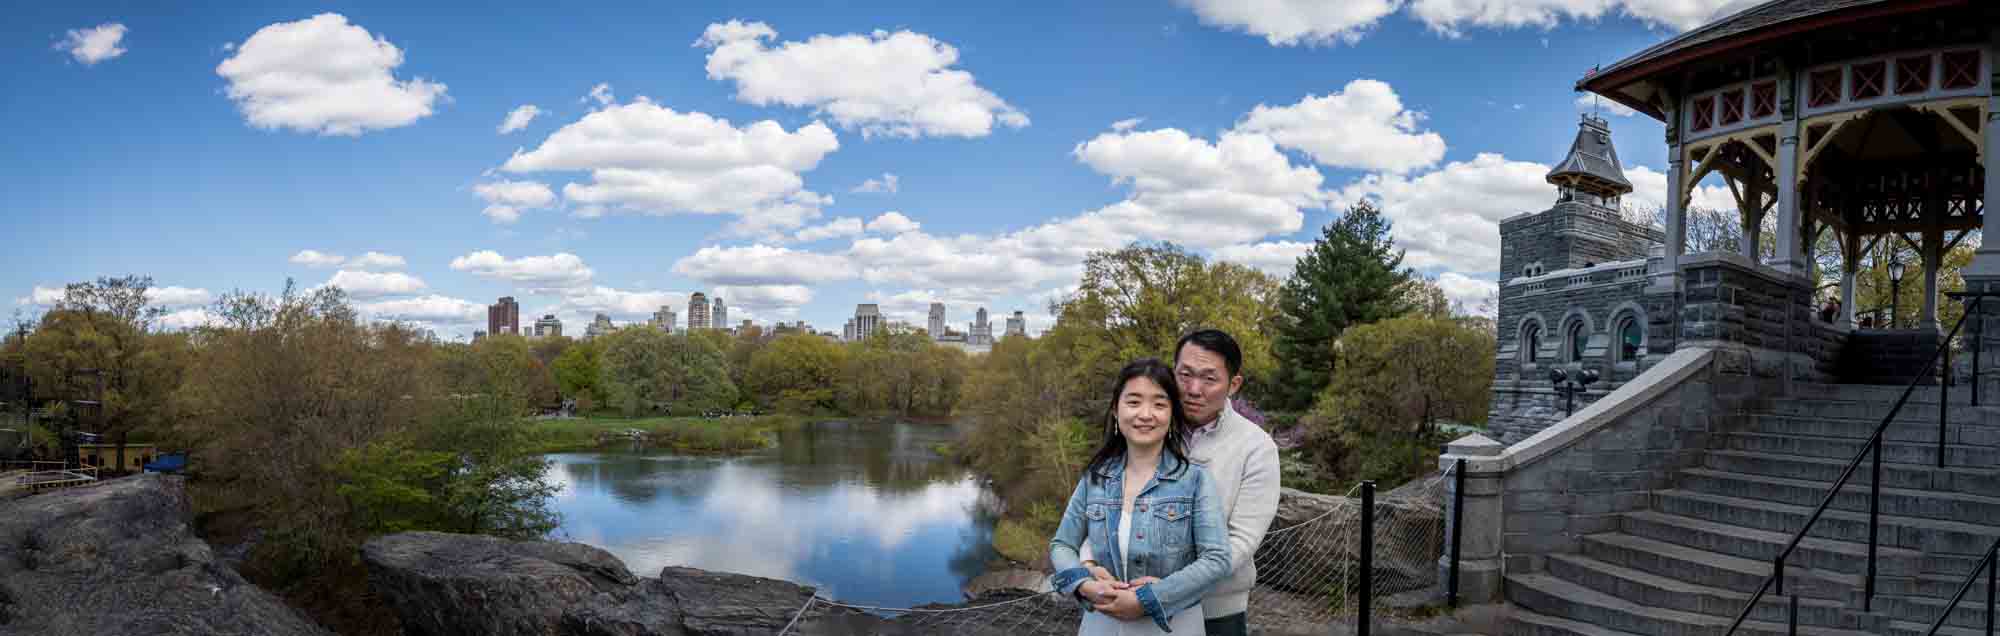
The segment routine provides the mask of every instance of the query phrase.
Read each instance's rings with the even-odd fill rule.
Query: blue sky
[[[1568,146],[1580,108],[1570,86],[1584,72],[1736,8],[1742,0],[1241,0],[1147,3],[962,4],[671,3],[667,6],[408,7],[408,3],[260,3],[255,6],[61,3],[21,7],[0,31],[7,149],[0,162],[12,203],[0,298],[32,318],[63,283],[131,272],[154,276],[176,325],[200,321],[202,303],[224,292],[340,283],[372,317],[421,321],[454,338],[483,327],[483,306],[502,294],[522,298],[523,314],[556,313],[575,329],[599,311],[625,323],[701,290],[728,299],[734,320],[800,320],[834,331],[861,301],[921,325],[924,305],[941,299],[961,330],[976,306],[1029,312],[1031,332],[1048,326],[1044,300],[1072,285],[1083,253],[1136,240],[1170,240],[1282,274],[1304,243],[1351,201],[1372,197],[1386,206],[1413,264],[1465,300],[1488,294],[1497,264],[1497,219],[1547,207],[1555,192],[1540,177]],[[1660,200],[1665,153],[1657,121],[1611,113],[1615,141],[1644,202]],[[532,105],[538,114],[503,134],[511,112]]]

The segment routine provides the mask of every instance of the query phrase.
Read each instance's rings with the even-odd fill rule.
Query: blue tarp
[[[153,461],[146,463],[143,468],[145,472],[154,473],[178,473],[186,467],[186,453],[173,453],[160,456]]]

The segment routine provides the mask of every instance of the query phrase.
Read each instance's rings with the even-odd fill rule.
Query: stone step
[[[1639,636],[1628,632],[1619,631],[1563,618],[1545,615],[1517,607],[1508,617],[1503,628],[1503,636]]]
[[[1604,533],[1584,536],[1581,541],[1584,555],[1600,561],[1669,578],[1742,593],[1755,593],[1770,575],[1772,564],[1623,533]],[[1786,575],[1785,590],[1809,598],[1844,600],[1861,587],[1861,576],[1799,567],[1788,567]]]
[[[1884,634],[1888,636],[1935,636],[1929,631],[1930,621],[1917,622],[1905,621],[1890,621]],[[1971,629],[1946,625],[1937,631],[1934,635],[1951,636],[1986,636],[1984,629]]]
[[[1742,432],[1866,440],[1873,435],[1881,420],[1872,420],[1830,417],[1759,414],[1747,417]],[[2000,446],[2000,423],[1970,422],[1955,420],[1947,423],[1945,435],[1948,442],[1954,444],[1985,446]],[[1935,419],[1922,421],[1898,419],[1884,431],[1884,438],[1893,442],[1934,444],[1938,438],[1938,430]]]
[[[1671,489],[1654,492],[1652,502],[1654,510],[1663,513],[1785,534],[1796,533],[1810,516],[1813,507],[1689,490]],[[1881,514],[1877,530],[1878,545],[1936,554],[1981,555],[2000,534],[2000,526]],[[1864,544],[1868,541],[1869,517],[1865,512],[1828,509],[1813,526],[1808,536]],[[1758,493],[1746,491],[1738,494],[1754,495]]]
[[[1724,617],[1733,619],[1750,599],[1749,594],[1700,585],[1618,566],[1580,555],[1556,554],[1548,556],[1548,572],[1559,578],[1627,600],[1640,605]],[[1846,603],[1821,599],[1802,599],[1800,605],[1800,624],[1839,627],[1851,629],[1859,627],[1856,616],[1846,612]],[[1787,599],[1766,595],[1752,614],[1750,619],[1777,622],[1786,621],[1789,610]]]
[[[1903,383],[1891,384],[1850,384],[1794,382],[1786,395],[1772,400],[1797,399],[1817,400],[1822,399],[1840,399],[1874,401],[1891,404],[1902,395],[1907,386]],[[1951,386],[1949,399],[1952,404],[1970,404],[1969,373],[1959,374],[1957,384]],[[1909,401],[1913,404],[1936,404],[1938,396],[1936,385],[1921,385],[1912,393]],[[1996,360],[1990,356],[1982,362],[1981,377],[2000,370],[1996,365]],[[1992,403],[1991,398],[2000,397],[1981,393],[1982,404]],[[1954,362],[1960,357],[1960,352],[1953,352]]]
[[[1800,506],[1817,506],[1826,496],[1831,483],[1719,471],[1705,468],[1691,468],[1680,472],[1676,478],[1681,489],[1723,495],[1740,495],[1756,499]],[[2000,519],[2000,498],[1953,492],[1919,489],[1881,488],[1878,514],[1986,524]],[[1867,484],[1848,483],[1828,508],[1865,513],[1869,510],[1871,487]],[[1967,553],[1980,554],[1991,544],[1990,540],[1971,547]],[[1864,461],[1860,470],[1870,470],[1869,462]]]
[[[1928,625],[1935,621],[1950,599],[1884,596],[1876,600],[1876,611],[1885,613],[1893,619]],[[1985,598],[1982,594],[1976,598],[1969,595],[1955,607],[1945,625],[1966,628],[1983,628],[1985,624],[1986,610]]]
[[[1866,440],[1837,438],[1792,436],[1751,433],[1727,433],[1710,437],[1717,440],[1715,449],[1847,460],[1851,460],[1866,444]],[[1946,445],[1946,467],[1987,467],[2000,465],[2000,447],[1954,445]],[[1926,464],[1936,466],[1937,445],[1889,441],[1883,447],[1884,463]]]
[[[1641,605],[1546,574],[1507,576],[1508,595],[1514,603],[1540,613],[1647,636],[1722,636],[1733,619]],[[1747,636],[1776,636],[1787,633],[1785,624],[1747,620],[1735,634]],[[1867,632],[1818,626],[1801,626],[1798,633],[1816,636],[1864,636]]]
[[[1712,450],[1704,453],[1704,467],[1721,471],[1786,478],[1830,484],[1839,477],[1851,458],[1841,459],[1763,454],[1742,451]],[[1931,464],[1899,464],[1885,461],[1883,465],[1884,485],[1893,488],[1923,489],[1978,494],[2000,493],[2000,471],[1971,468],[1955,468],[1937,469]],[[1867,459],[1849,482],[1866,485],[1871,480]]]
[[[1794,533],[1761,530],[1650,511],[1623,514],[1620,523],[1625,533],[1716,553],[1763,562],[1773,561],[1791,540]],[[1787,568],[1800,567],[1859,575],[1867,571],[1867,544],[1816,538],[1801,540],[1786,561]],[[1924,562],[1922,554],[1912,550],[1879,546],[1877,562],[1878,574],[1892,576],[1913,576],[1919,573]]]

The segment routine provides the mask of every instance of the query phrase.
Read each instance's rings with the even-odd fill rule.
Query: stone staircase
[[[1621,514],[1616,531],[1580,537],[1579,553],[1550,555],[1543,571],[1507,576],[1506,595],[1520,610],[1505,626],[1509,636],[1720,636],[1773,569],[1771,564],[1891,408],[1903,387],[1872,385],[1804,385],[1795,396],[1767,400],[1742,413],[1719,416],[1700,465],[1678,472],[1672,488],[1651,492],[1649,509]],[[1948,469],[1936,469],[1939,406],[1936,387],[1920,387],[1885,434],[1880,512],[1877,591],[1872,613],[1861,611],[1867,556],[1870,467],[1866,460],[1787,562],[1785,592],[1799,594],[1800,633],[1827,636],[1922,635],[2000,531],[2000,407],[1970,405],[1963,385],[1952,392],[1946,436]],[[1785,635],[1789,598],[1767,593],[1737,634]],[[1940,633],[1954,635],[1984,634],[1983,576]],[[1982,404],[2000,403],[2000,395],[1988,395]]]

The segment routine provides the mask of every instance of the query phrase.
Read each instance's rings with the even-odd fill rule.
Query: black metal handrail
[[[1774,559],[1772,573],[1749,599],[1730,626],[1725,636],[1733,636],[1769,591],[1783,597],[1785,562],[1840,493],[1859,467],[1863,459],[1873,455],[1870,488],[1868,553],[1867,572],[1864,582],[1864,611],[1871,611],[1876,585],[1881,474],[1881,449],[1887,428],[1893,422],[1916,388],[1926,378],[1924,373],[1911,379],[1893,406],[1875,429],[1869,440],[1850,462],[1802,526]],[[1951,344],[1970,317],[1978,315],[1981,300],[1988,295],[2000,296],[2000,292],[1990,293],[1981,291],[1948,293],[1953,298],[1970,299],[1971,304],[1945,337],[1923,368],[1936,368],[1941,358],[1944,362],[1944,377],[1939,378],[1939,432],[1937,458],[1940,469],[1945,465],[1946,435]],[[1973,404],[1977,404],[1979,345],[1973,347]],[[1789,619],[1795,626],[1797,619],[1797,597],[1793,595]]]
[[[1995,635],[1996,591],[1997,584],[1996,569],[2000,564],[2000,544],[2000,540],[1996,540],[1992,547],[1987,550],[1979,565],[1970,572],[1952,599],[1942,610],[1925,635],[1934,636],[1947,621],[1951,613],[1969,591],[1982,571],[1987,574],[1987,593],[1985,617],[1985,633],[1989,636]]]

